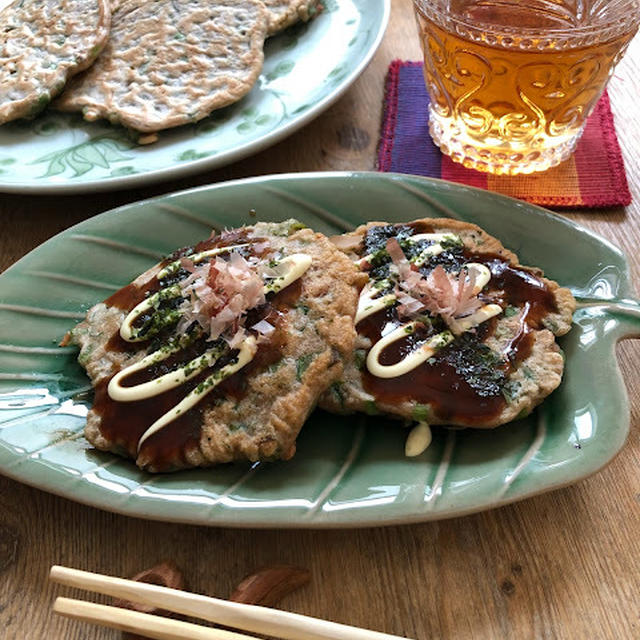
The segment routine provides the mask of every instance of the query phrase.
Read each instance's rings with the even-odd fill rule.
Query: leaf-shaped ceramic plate
[[[141,147],[132,142],[123,128],[111,126],[105,121],[87,123],[77,114],[63,114],[48,110],[34,120],[13,122],[0,127],[0,192],[65,193],[125,188],[178,177],[224,165],[261,150],[277,142],[309,122],[341,96],[365,68],[381,41],[389,18],[390,0],[323,0],[323,12],[307,23],[300,23],[266,41],[264,67],[256,86],[243,100],[199,122],[163,132],[157,143]],[[0,0],[1,8],[8,0]]]
[[[605,465],[623,445],[628,431],[628,402],[614,355],[615,342],[640,330],[640,305],[631,299],[628,269],[624,256],[608,242],[563,219],[531,205],[488,192],[441,181],[389,174],[359,173],[353,174],[307,174],[263,178],[211,186],[129,205],[87,220],[46,242],[0,276],[0,472],[49,491],[105,509],[153,519],[231,526],[305,527],[361,526],[436,519],[482,510],[575,482]],[[580,301],[572,332],[561,341],[567,361],[564,383],[528,418],[491,431],[436,431],[432,446],[416,460],[403,457],[405,430],[376,417],[337,418],[317,411],[302,431],[295,459],[283,463],[229,466],[154,476],[141,473],[131,462],[93,450],[82,436],[88,381],[75,359],[75,349],[56,347],[59,340],[88,307],[101,300],[177,246],[191,244],[209,233],[210,228],[295,217],[319,231],[334,235],[373,218],[398,221],[445,215],[477,223],[518,253],[523,263],[540,265],[549,276],[570,287]]]

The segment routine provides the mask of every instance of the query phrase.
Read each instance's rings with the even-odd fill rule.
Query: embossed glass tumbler
[[[429,126],[432,138],[445,154],[467,167],[491,173],[511,175],[545,170],[563,161],[572,153],[589,116],[640,23],[640,0],[413,0],[424,56],[424,74],[430,99]]]

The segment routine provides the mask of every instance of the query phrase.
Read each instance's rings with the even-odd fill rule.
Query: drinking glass
[[[565,160],[573,151],[589,116],[640,23],[640,0],[433,0],[413,0],[424,56],[424,75],[430,98],[429,127],[432,138],[445,154],[467,167],[491,173],[511,175],[545,170]]]

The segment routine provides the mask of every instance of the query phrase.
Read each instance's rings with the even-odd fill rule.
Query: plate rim
[[[309,109],[280,127],[263,136],[216,155],[189,161],[144,173],[122,176],[116,176],[75,183],[66,182],[56,183],[41,183],[33,181],[4,183],[0,175],[0,193],[7,193],[31,195],[68,195],[89,192],[104,192],[149,186],[167,180],[179,179],[206,171],[223,167],[261,152],[288,137],[305,126],[342,98],[364,71],[379,48],[385,35],[390,20],[391,0],[375,0],[380,3],[381,17],[378,23],[376,36],[358,64],[331,92]]]

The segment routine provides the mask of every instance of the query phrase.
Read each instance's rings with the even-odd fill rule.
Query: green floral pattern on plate
[[[225,526],[300,527],[364,526],[445,518],[494,507],[580,480],[606,464],[623,446],[629,427],[628,403],[615,356],[616,341],[640,333],[640,305],[632,299],[627,262],[618,249],[569,221],[531,205],[496,194],[442,181],[389,174],[313,174],[255,179],[211,186],[133,204],[92,218],[50,240],[0,275],[0,472],[33,485],[98,507],[141,517]],[[579,301],[572,331],[560,341],[568,362],[562,385],[531,416],[494,430],[449,431],[435,428],[433,443],[420,457],[404,458],[405,429],[376,415],[339,417],[316,412],[300,434],[295,458],[282,464],[234,465],[155,476],[145,475],[129,461],[93,451],[82,435],[87,406],[88,379],[76,362],[76,348],[55,345],[94,302],[103,299],[177,246],[190,244],[209,234],[211,229],[293,217],[328,235],[343,232],[373,218],[397,221],[445,215],[479,224],[518,253],[523,263],[540,265],[549,276],[570,287]]]
[[[69,172],[73,178],[81,176],[97,168],[108,170],[113,174],[112,164],[132,159],[132,154],[127,154],[123,151],[133,149],[134,143],[118,132],[107,134],[93,138],[87,141],[61,151],[48,154],[33,161],[33,164],[47,164],[47,170],[43,177],[57,176]]]
[[[172,178],[222,165],[237,160],[281,139],[305,124],[343,94],[363,69],[379,44],[388,20],[391,0],[328,0],[323,11],[308,22],[295,25],[265,43],[265,61],[261,77],[252,91],[238,103],[214,113],[203,121],[161,133],[158,143],[141,147],[133,144],[124,130],[104,122],[87,123],[77,114],[60,114],[48,110],[33,120],[10,123],[0,127],[0,191],[33,192],[77,192],[100,189],[114,189]],[[12,164],[2,164],[3,155],[17,160]],[[330,37],[331,47],[325,46]]]

